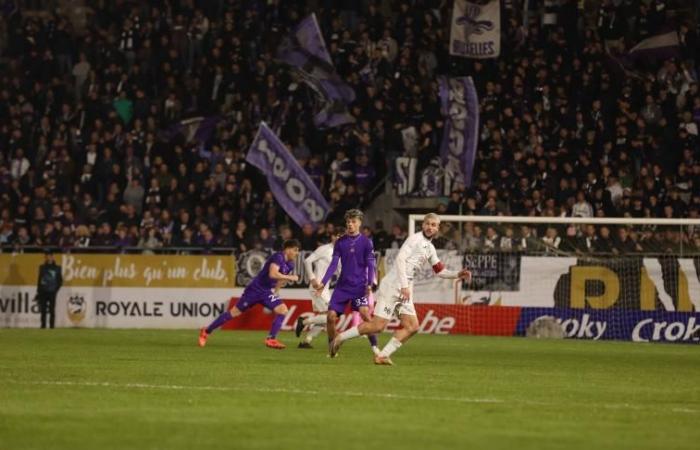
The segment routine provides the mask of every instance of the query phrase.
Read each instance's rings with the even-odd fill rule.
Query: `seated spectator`
[[[600,227],[598,239],[594,242],[594,249],[595,253],[599,253],[610,254],[614,253],[615,244],[611,236],[610,229],[604,225]]]

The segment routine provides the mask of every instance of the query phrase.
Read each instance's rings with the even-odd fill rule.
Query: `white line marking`
[[[195,391],[275,393],[309,395],[332,395],[344,397],[359,397],[375,399],[379,398],[401,400],[433,401],[474,404],[499,404],[522,405],[551,406],[562,406],[563,404],[585,408],[619,409],[667,411],[676,413],[693,414],[700,412],[696,409],[681,407],[664,408],[660,405],[651,405],[647,406],[624,403],[585,403],[532,401],[528,400],[461,397],[429,396],[412,395],[350,391],[321,390],[240,386],[207,386],[173,385],[134,383],[124,383],[81,381],[20,381],[8,380],[8,383],[26,385],[65,386],[86,387],[101,387],[123,389],[139,389]]]

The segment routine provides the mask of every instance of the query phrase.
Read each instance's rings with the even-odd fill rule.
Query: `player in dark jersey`
[[[210,334],[228,321],[240,315],[255,305],[259,304],[274,312],[275,316],[273,320],[270,332],[265,341],[267,347],[278,349],[285,349],[285,345],[276,339],[288,310],[286,306],[275,292],[281,282],[298,281],[298,276],[293,274],[294,261],[298,255],[301,246],[298,240],[292,239],[284,242],[282,251],[273,254],[266,261],[262,269],[254,279],[248,284],[239,300],[230,310],[223,313],[206,328],[201,329],[199,335],[199,346],[204,347]]]
[[[345,313],[346,308],[349,303],[352,310],[359,312],[365,322],[371,320],[368,296],[375,281],[375,270],[376,264],[372,241],[360,232],[363,217],[363,213],[355,208],[347,211],[345,215],[346,227],[346,234],[337,240],[334,246],[332,260],[321,282],[313,286],[320,294],[335,272],[340,260],[341,264],[340,275],[330,300],[327,318],[327,330],[329,341],[329,348],[336,334],[336,326],[339,316]],[[373,352],[378,353],[376,335],[370,335],[369,339]],[[333,351],[330,356],[336,356]]]

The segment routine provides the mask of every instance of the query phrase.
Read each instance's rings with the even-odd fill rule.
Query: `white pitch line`
[[[344,397],[359,397],[375,399],[379,398],[399,400],[435,401],[456,403],[479,404],[512,404],[544,406],[560,406],[561,402],[548,402],[524,400],[509,400],[489,398],[427,396],[386,393],[379,393],[352,391],[319,390],[288,388],[253,387],[233,386],[201,386],[134,383],[121,383],[86,381],[21,381],[7,380],[12,384],[57,386],[100,387],[124,389],[145,389],[162,390],[238,392],[278,393],[289,394],[312,395],[332,395]],[[624,403],[610,403],[592,404],[576,403],[575,406],[590,408],[643,410],[648,409],[659,411],[665,409],[673,413],[694,414],[700,412],[696,409],[678,407],[662,408],[658,405],[646,407]],[[570,406],[575,405],[569,402]]]
[[[135,389],[185,390],[207,391],[277,393],[309,395],[329,394],[333,395],[344,396],[409,400],[421,400],[472,403],[505,403],[505,400],[484,398],[449,397],[433,396],[419,396],[385,393],[378,393],[351,391],[325,391],[289,388],[246,387],[234,386],[199,386],[128,383],[95,382],[85,381],[80,382],[66,381],[10,381],[14,384],[36,385],[74,386],[81,387],[101,387]]]

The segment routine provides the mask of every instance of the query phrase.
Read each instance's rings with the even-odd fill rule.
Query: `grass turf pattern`
[[[0,331],[0,449],[210,449],[214,448],[269,449],[325,448],[344,449],[431,449],[435,448],[544,449],[698,448],[700,425],[700,348],[696,345],[637,344],[620,342],[559,341],[461,336],[416,336],[393,356],[396,367],[374,366],[367,340],[358,339],[345,343],[337,359],[326,358],[325,334],[315,341],[316,349],[300,351],[292,334],[283,332],[279,338],[290,346],[281,351],[264,348],[262,332],[216,332],[204,349],[196,347],[197,330],[103,330],[69,329],[46,330],[4,329]]]

